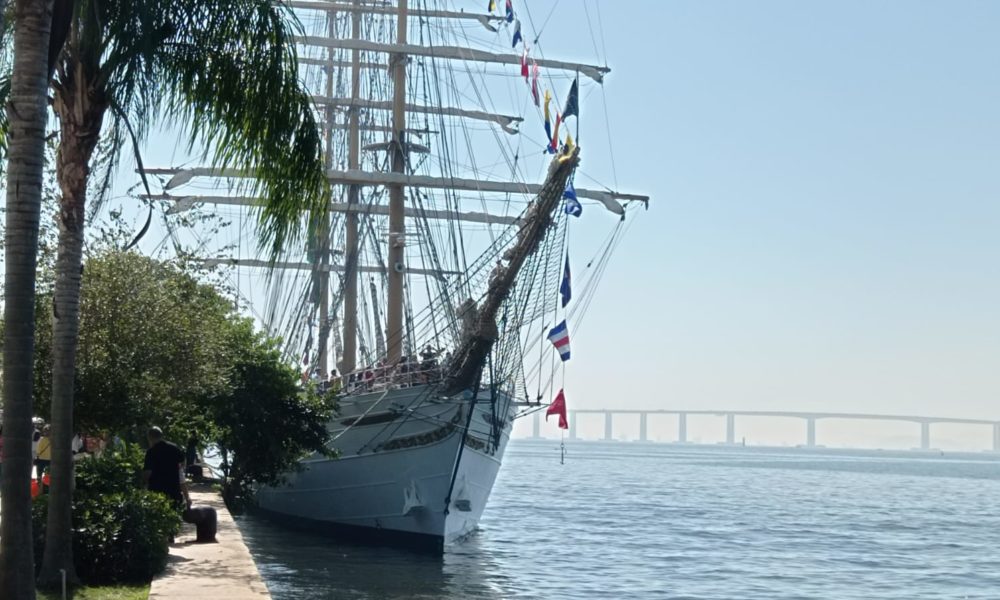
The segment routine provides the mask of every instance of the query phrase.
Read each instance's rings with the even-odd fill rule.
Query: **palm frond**
[[[307,210],[314,225],[328,208],[328,187],[323,169],[321,140],[308,95],[300,83],[293,35],[299,27],[290,10],[267,0],[155,0],[90,2],[95,19],[106,32],[101,46],[102,84],[117,105],[129,115],[136,138],[144,139],[155,116],[186,125],[190,145],[207,144],[209,157],[220,168],[237,168],[253,172],[257,178],[247,184],[265,198],[259,225],[261,244],[274,258],[289,243],[299,239],[302,212]]]
[[[5,160],[7,153],[8,125],[7,110],[0,110],[0,160]],[[11,90],[11,75],[9,69],[5,68],[0,77],[0,106],[6,106]],[[4,64],[0,68],[8,66]]]
[[[6,160],[8,125],[6,106],[11,91],[11,76],[13,60],[13,6],[6,2],[0,0],[0,24],[0,107],[5,107],[0,112],[0,160]]]

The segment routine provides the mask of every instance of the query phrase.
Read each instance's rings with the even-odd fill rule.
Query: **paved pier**
[[[226,508],[220,495],[207,486],[191,486],[192,503],[197,506],[211,506],[218,511],[218,544],[198,544],[192,543],[195,538],[194,526],[186,524],[176,542],[170,546],[167,569],[153,580],[148,600],[182,600],[195,599],[234,600],[240,599],[255,600],[269,599],[270,595],[232,517]]]

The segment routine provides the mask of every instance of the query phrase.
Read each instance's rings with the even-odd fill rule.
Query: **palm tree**
[[[52,398],[52,484],[40,586],[58,582],[60,568],[73,573],[70,512],[72,471],[71,451],[74,368],[78,327],[83,237],[90,160],[103,133],[107,136],[113,161],[126,146],[137,148],[156,118],[186,124],[191,146],[204,141],[215,166],[252,170],[264,199],[259,230],[274,256],[298,234],[301,211],[310,210],[310,221],[317,223],[327,209],[327,185],[323,169],[321,142],[308,95],[300,85],[293,39],[297,24],[288,7],[268,0],[78,0],[65,47],[57,62],[53,108],[61,124],[56,173],[60,189],[59,238],[54,296]]]
[[[48,85],[47,59],[52,18],[52,3],[35,0],[17,0],[15,6],[14,58],[7,109],[7,204],[5,240],[5,293],[3,367],[3,409],[4,457],[0,489],[3,499],[3,513],[0,522],[0,597],[11,600],[35,600],[34,572],[30,510],[31,432],[33,367],[35,267],[44,160],[44,140],[47,117],[46,92]]]

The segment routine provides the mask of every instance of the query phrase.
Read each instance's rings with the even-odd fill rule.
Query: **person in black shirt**
[[[188,439],[185,451],[186,455],[186,467],[185,472],[187,476],[191,478],[196,482],[200,483],[203,479],[204,474],[202,465],[199,464],[200,461],[198,448],[199,444],[198,438],[192,434]]]
[[[185,454],[178,446],[164,440],[162,430],[158,427],[151,427],[147,433],[147,438],[150,446],[145,455],[143,471],[143,479],[149,490],[162,493],[167,496],[177,504],[179,508],[188,504],[186,490],[182,482],[183,467],[185,460]]]

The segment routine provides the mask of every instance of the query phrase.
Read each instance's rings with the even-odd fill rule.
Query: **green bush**
[[[144,451],[136,444],[120,444],[114,447],[110,447],[98,458],[91,458],[77,463],[75,497],[81,497],[125,493],[129,491],[144,488],[141,473],[144,462]]]
[[[142,465],[142,451],[134,446],[104,453],[101,458],[86,459],[77,464],[77,485],[73,506],[73,552],[77,574],[87,585],[148,581],[166,566],[169,538],[179,532],[180,520],[177,510],[166,496],[138,488],[137,483]],[[33,509],[33,522],[35,534],[36,565],[40,564],[45,531],[47,499],[44,495],[36,499]]]

